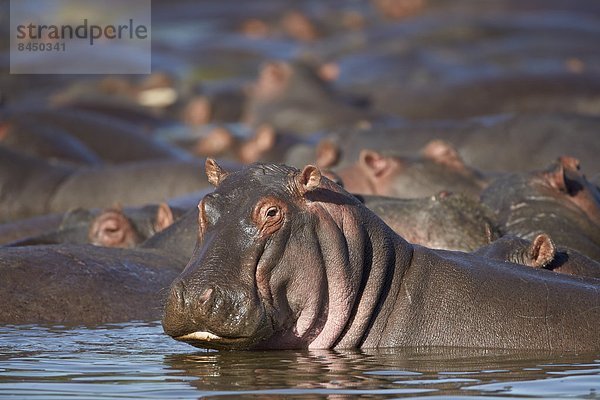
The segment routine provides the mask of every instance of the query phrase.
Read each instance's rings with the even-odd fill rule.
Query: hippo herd
[[[370,0],[318,6],[310,2],[273,2],[271,9],[251,5],[246,14],[211,1],[201,12],[190,2],[154,2],[158,23],[198,24],[208,21],[224,44],[196,38],[194,51],[173,38],[156,35],[155,69],[165,69],[146,77],[69,77],[45,80],[37,87],[18,76],[2,77],[0,123],[0,324],[94,325],[135,320],[161,320],[166,335],[200,348],[256,350],[443,346],[597,352],[600,348],[600,53],[599,6],[584,2],[534,1],[526,6],[513,0],[495,2]]]

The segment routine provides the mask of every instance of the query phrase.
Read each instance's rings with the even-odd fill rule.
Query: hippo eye
[[[282,201],[273,197],[266,197],[257,203],[252,213],[251,218],[252,220],[259,230],[260,236],[269,235],[277,231],[283,224],[287,209],[286,204]]]

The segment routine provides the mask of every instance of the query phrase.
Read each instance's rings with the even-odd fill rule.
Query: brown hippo
[[[216,189],[199,203],[198,244],[187,267],[172,284],[167,300],[163,320],[164,331],[174,338],[199,347],[232,349],[333,348],[411,346],[447,346],[528,349],[599,350],[600,342],[597,327],[600,322],[600,299],[598,281],[544,272],[474,256],[468,253],[434,250],[409,244],[344,189],[323,177],[317,167],[307,166],[301,171],[284,165],[256,164],[234,173],[225,172],[210,158],[206,164],[207,176]]]
[[[97,165],[102,163],[102,160],[86,146],[78,140],[57,128],[35,123],[23,118],[24,119],[18,119],[0,124],[0,143],[2,146],[34,156],[58,162],[64,162],[77,165]]]
[[[325,129],[329,129],[343,125],[352,125],[362,120],[369,118],[369,112],[360,101],[346,98],[318,74],[317,70],[308,63],[299,61],[293,63],[277,61],[272,61],[264,65],[255,84],[253,85],[244,120],[256,127],[267,122],[277,130],[290,131],[300,134],[310,134]]]
[[[158,141],[147,135],[135,125],[121,120],[92,112],[72,109],[68,110],[52,109],[34,109],[10,113],[7,119],[8,123],[14,122],[17,127],[18,122],[24,120],[37,125],[46,126],[64,132],[87,147],[94,154],[106,162],[119,163],[144,160],[177,159],[190,160],[185,153]]]
[[[481,199],[495,214],[494,218],[503,234],[513,234],[531,241],[542,232],[549,234],[558,246],[565,247],[575,250],[597,261],[600,260],[600,192],[597,187],[588,181],[581,170],[577,159],[570,157],[562,157],[544,170],[511,174],[496,178],[482,194]]]
[[[438,140],[430,141],[422,150],[420,157],[403,157],[395,155],[390,155],[371,150],[362,150],[356,163],[352,166],[336,171],[344,183],[344,187],[350,192],[362,194],[373,194],[405,198],[414,198],[430,196],[442,191],[448,191],[462,193],[478,199],[480,193],[487,183],[483,176],[476,170],[467,166],[452,145]]]
[[[592,174],[600,171],[600,164],[597,155],[600,151],[600,143],[597,139],[597,133],[600,128],[600,117],[555,112],[555,113],[532,113],[502,114],[457,121],[437,120],[403,122],[399,121],[373,121],[371,125],[353,129],[344,129],[325,138],[317,155],[318,166],[330,168],[336,165],[342,167],[353,164],[357,159],[361,151],[366,148],[378,151],[385,151],[404,156],[414,156],[431,140],[442,140],[452,145],[457,151],[466,164],[483,171],[514,172],[544,168],[549,161],[563,154],[568,154],[579,159]]]
[[[152,249],[131,249],[103,248],[90,245],[63,244],[0,248],[0,300],[3,305],[0,309],[0,324],[22,324],[37,323],[70,324],[94,324],[129,321],[135,319],[154,320],[160,317],[162,306],[161,292],[175,279],[186,261],[176,254]]]
[[[94,209],[90,210],[79,208],[67,212],[55,226],[33,235],[25,235],[9,243],[10,246],[26,246],[44,244],[57,244],[64,243],[83,244],[88,243],[100,246],[111,247],[129,248],[137,246],[150,237],[168,227],[180,216],[184,214],[184,210],[170,207],[165,203],[157,205],[148,205],[136,208],[130,208],[112,207],[104,210]],[[17,222],[11,224],[17,231],[24,224]],[[39,221],[38,217],[33,219]]]
[[[127,206],[136,206],[162,201],[199,190],[209,185],[205,177],[198,173],[202,166],[200,161],[163,160],[149,160],[115,165],[79,168],[63,165],[55,165],[48,162],[5,149],[0,146],[0,221],[13,221],[17,219],[55,212],[65,212],[75,207],[96,208],[109,207],[117,203]]]
[[[129,321],[134,319],[153,320],[160,318],[164,305],[164,293],[189,260],[190,246],[193,250],[197,234],[186,233],[187,225],[180,220],[153,236],[138,248],[129,249],[98,247],[87,244],[66,244],[17,247],[0,247],[0,300],[4,306],[0,309],[0,324],[56,323],[65,324],[94,324]],[[119,239],[124,230],[111,231],[108,225],[105,230],[109,240]],[[197,208],[189,211],[197,215]]]
[[[489,211],[479,202],[462,195],[443,192],[426,198],[410,199],[402,199],[379,196],[357,196],[367,208],[371,210],[399,235],[410,243],[436,249],[455,250],[470,252],[488,244],[500,236]]]
[[[485,257],[552,271],[567,274],[577,275],[594,278],[600,278],[600,263],[589,258],[574,250],[557,248],[549,235],[542,233],[534,237],[533,241],[525,240],[513,235],[506,235],[483,247],[473,253]]]

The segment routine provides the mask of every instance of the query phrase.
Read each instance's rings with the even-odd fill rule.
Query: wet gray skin
[[[446,191],[463,194],[478,200],[481,191],[487,184],[486,178],[478,171],[466,165],[458,154],[455,148],[449,144],[441,141],[430,141],[421,151],[419,157],[402,157],[370,150],[362,150],[354,165],[340,169],[336,171],[344,183],[344,187],[350,192],[362,194],[372,194],[404,198],[418,198],[434,195],[442,191]]]
[[[3,245],[35,236],[38,236],[50,231],[57,230],[60,226],[64,218],[64,214],[60,213],[50,214],[0,224],[0,246]]]
[[[499,236],[498,230],[489,215],[489,211],[478,202],[464,196],[441,193],[435,196],[417,199],[402,199],[379,196],[356,196],[365,206],[371,210],[393,230],[411,243],[438,249],[466,251],[473,251],[488,244]],[[142,247],[160,249],[180,254],[189,259],[192,255],[197,239],[198,210],[195,208],[188,211],[169,227],[151,237],[141,245]]]
[[[452,145],[467,165],[485,171],[521,171],[545,168],[549,162],[563,153],[578,158],[591,175],[600,171],[600,164],[597,155],[600,151],[600,146],[597,135],[600,124],[600,117],[563,113],[537,114],[501,115],[458,121],[423,121],[407,123],[397,121],[374,123],[371,128],[344,130],[330,137],[330,146],[322,146],[324,150],[317,156],[324,160],[318,164],[322,167],[330,167],[336,164],[333,160],[342,168],[356,162],[362,150],[369,149],[401,156],[414,156],[431,140],[440,139]]]
[[[198,218],[198,209],[195,207],[189,210],[170,226],[158,233],[154,235],[140,245],[141,248],[156,249],[170,254],[174,254],[186,260],[190,259],[197,244]]]
[[[58,226],[37,235],[27,235],[7,245],[13,246],[27,246],[45,244],[62,244],[66,243],[79,244],[89,243],[102,246],[128,248],[135,247],[157,233],[165,229],[184,213],[183,209],[172,208],[163,203],[159,205],[150,205],[134,208],[111,208],[103,210],[88,210],[79,208],[68,212],[63,216]]]
[[[557,248],[549,235],[543,233],[536,236],[532,241],[523,239],[513,235],[506,235],[483,247],[473,253],[485,257],[555,272],[560,273],[583,276],[590,278],[600,278],[600,263],[589,258],[574,250],[563,248]]]
[[[99,208],[110,207],[117,203],[126,206],[135,206],[159,202],[174,197],[193,192],[208,186],[207,178],[198,173],[202,164],[198,161],[191,162],[175,160],[163,160],[141,161],[127,164],[78,169],[60,165],[53,165],[47,162],[0,148],[0,203],[2,211],[0,221],[7,221],[55,212],[65,212],[76,207],[89,208]]]
[[[428,249],[410,244],[395,233],[354,197],[320,174],[318,168],[309,165],[301,171],[282,165],[256,164],[237,172],[227,173],[211,160],[207,160],[207,176],[217,189],[199,204],[199,242],[186,268],[172,284],[167,300],[163,320],[164,331],[176,339],[201,347],[228,349],[332,348],[410,346],[448,346],[535,349],[600,349],[600,339],[595,328],[600,320],[600,301],[595,280],[559,275],[475,256],[467,253]]]
[[[495,212],[495,218],[503,234],[512,234],[527,240],[532,240],[541,233],[548,233],[557,246],[573,249],[597,261],[600,260],[600,193],[595,185],[588,182],[580,168],[577,159],[562,157],[545,170],[507,175],[496,179],[482,194],[482,202]]]
[[[381,114],[399,115],[411,119],[460,118],[506,112],[525,111],[567,111],[597,115],[598,86],[600,82],[597,78],[597,61],[600,55],[595,44],[599,31],[591,14],[584,14],[579,10],[549,5],[539,12],[512,13],[505,2],[489,14],[466,14],[466,7],[457,6],[461,12],[443,14],[444,5],[432,15],[424,15],[394,24],[369,29],[359,41],[349,35],[323,43],[315,51],[326,58],[338,60],[340,64],[340,86],[344,89],[366,94],[372,98],[374,109]]]
[[[4,306],[0,309],[0,324],[39,324],[44,323],[68,325],[95,324],[136,320],[154,320],[161,317],[164,291],[187,262],[176,255],[148,249],[124,249],[108,248],[86,245],[61,244],[24,247],[0,247],[0,300]]]
[[[49,204],[51,195],[69,175],[73,173],[74,168],[60,165],[51,165],[45,161],[0,147],[0,222],[4,222],[50,213]]]
[[[367,208],[371,210],[399,235],[412,244],[418,244],[429,248],[470,252],[488,244],[500,236],[489,211],[480,203],[465,196],[445,193],[425,198],[413,199],[401,199],[378,196],[357,196]]]
[[[249,97],[248,83],[246,80],[234,79],[203,83],[200,88],[198,93],[185,100],[184,104],[181,105],[183,117],[188,123],[201,125],[202,123],[215,122],[221,123],[226,122],[239,122],[243,117]]]
[[[76,165],[97,165],[102,163],[102,159],[81,142],[60,129],[39,124],[34,123],[24,118],[6,122],[0,126],[0,144],[5,147],[33,156],[53,161],[70,163]]]
[[[347,101],[326,82],[317,75],[315,69],[304,63],[269,62],[261,69],[258,80],[253,87],[248,104],[245,120],[255,126],[268,123],[278,130],[293,132],[300,134],[310,134],[323,130],[342,126],[350,126],[369,117],[369,113],[364,108]]]
[[[167,288],[185,266],[195,245],[197,228],[193,229],[194,233],[178,235],[172,233],[181,231],[181,219],[148,239],[140,248],[130,249],[107,248],[81,244],[66,244],[13,247],[0,247],[0,299],[5,306],[0,311],[0,324],[15,324],[48,323],[55,324],[97,324],[138,320],[155,320],[161,318]],[[107,220],[100,217],[99,227],[105,230],[97,232],[96,238],[111,242],[102,245],[127,244],[131,234],[124,226],[117,226],[123,219],[115,218],[111,209]],[[82,215],[70,215],[70,219],[80,220]],[[151,210],[142,209],[139,216]],[[135,229],[151,229],[139,226]],[[183,244],[192,241],[187,247]]]
[[[189,150],[201,156],[217,157],[222,160],[228,160],[247,164],[255,162],[271,162],[278,163],[283,162],[296,147],[310,148],[311,161],[314,157],[314,147],[316,140],[301,137],[294,134],[283,132],[277,132],[270,124],[264,124],[249,131],[246,137],[235,135],[230,129],[220,126],[213,129],[205,136],[199,139],[195,139],[193,144],[188,146]]]
[[[41,125],[59,128],[75,138],[86,146],[103,160],[112,163],[120,163],[144,160],[172,159],[189,160],[189,156],[183,152],[166,144],[158,142],[137,126],[112,117],[82,110],[71,109],[55,110],[38,109],[25,111],[13,116],[24,118]]]

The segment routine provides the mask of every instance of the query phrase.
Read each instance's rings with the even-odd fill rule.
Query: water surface
[[[201,350],[175,341],[164,335],[158,322],[146,323],[139,322],[90,328],[77,328],[30,326],[0,326],[0,398],[62,399],[67,398],[92,399],[134,398],[155,399],[193,399],[209,397],[233,398],[242,395],[253,398],[313,398],[317,397],[340,398],[356,397],[375,398],[431,397],[472,398],[532,398],[600,398],[600,354],[555,354],[493,350],[429,349],[390,349],[362,351],[309,351],[221,352]]]

